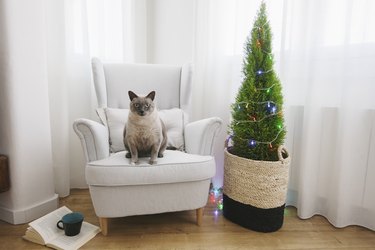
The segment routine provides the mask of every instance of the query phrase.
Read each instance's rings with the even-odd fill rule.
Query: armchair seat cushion
[[[215,164],[215,159],[211,156],[207,156],[188,154],[180,151],[166,150],[163,158],[158,158],[158,163],[155,165],[148,165],[149,158],[139,158],[139,165],[130,165],[130,160],[125,157],[125,151],[115,153],[109,157],[104,159],[87,163],[86,170],[86,180],[89,185],[100,186],[121,186],[144,185],[175,183],[187,182],[204,180],[212,178],[215,174],[216,169]]]

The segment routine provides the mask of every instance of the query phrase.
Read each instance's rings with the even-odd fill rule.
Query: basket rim
[[[280,145],[278,149],[279,153],[279,159],[281,156],[281,151],[284,150],[286,152],[287,156],[288,157],[280,159],[277,161],[272,161],[258,160],[254,160],[250,158],[241,157],[236,155],[229,152],[227,147],[224,148],[224,152],[232,157],[240,159],[247,160],[255,162],[261,162],[274,163],[278,163],[280,162],[284,164],[287,163],[289,163],[291,158],[289,153],[283,145]]]

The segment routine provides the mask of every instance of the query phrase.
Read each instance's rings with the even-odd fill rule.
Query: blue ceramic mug
[[[69,213],[63,216],[62,219],[57,222],[57,227],[62,230],[64,230],[66,236],[74,236],[80,233],[81,228],[82,224],[84,218],[82,214],[78,212],[71,212],[73,213]]]

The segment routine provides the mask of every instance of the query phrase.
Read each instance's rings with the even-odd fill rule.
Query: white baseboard
[[[54,210],[58,207],[59,203],[58,195],[54,194],[51,198],[43,202],[24,209],[18,210],[11,210],[6,208],[0,207],[0,220],[2,220],[12,224],[21,224],[28,223]]]

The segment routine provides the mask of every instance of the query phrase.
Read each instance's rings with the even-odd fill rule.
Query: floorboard
[[[217,204],[209,202],[205,209],[201,227],[196,225],[196,211],[189,211],[110,219],[108,237],[99,234],[80,249],[286,249],[320,249],[324,250],[335,249],[375,249],[375,232],[358,226],[351,226],[339,229],[332,226],[324,217],[316,216],[306,220],[302,220],[297,217],[295,207],[286,207],[284,226],[279,231],[272,233],[259,233],[241,227],[225,219],[220,212],[215,214]],[[26,241],[21,238],[27,228],[27,224],[19,225],[13,225],[0,221],[0,249],[46,249],[45,247]],[[85,220],[96,225],[100,224],[94,212],[88,190],[71,190],[71,196],[60,199],[60,206],[64,205],[74,211],[79,211],[84,214]]]

